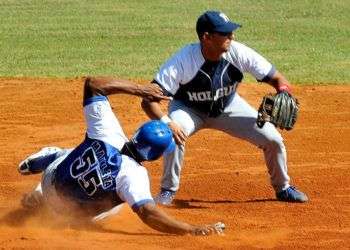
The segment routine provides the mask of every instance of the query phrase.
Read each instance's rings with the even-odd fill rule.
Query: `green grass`
[[[95,75],[113,75],[125,78],[151,79],[162,62],[185,44],[197,41],[194,27],[197,17],[206,9],[221,9],[233,20],[242,24],[243,28],[237,31],[236,36],[238,40],[257,50],[267,58],[294,83],[350,83],[350,2],[346,0],[297,0],[293,1],[281,0],[193,1],[182,0],[170,1],[136,1],[90,0],[86,1],[70,0],[25,0],[0,0],[0,76],[61,77],[72,77],[90,74]],[[245,81],[253,81],[249,77]]]

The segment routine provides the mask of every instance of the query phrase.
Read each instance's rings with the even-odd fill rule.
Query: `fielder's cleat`
[[[279,201],[292,202],[299,202],[301,203],[306,202],[308,201],[308,197],[303,193],[301,191],[297,190],[297,188],[293,186],[291,186],[286,189],[278,193],[276,193],[276,196]]]
[[[18,165],[18,171],[23,175],[27,175],[39,173],[45,170],[47,166],[53,162],[60,155],[59,152],[64,151],[60,148],[56,147],[44,147],[38,152],[29,156]]]
[[[41,207],[44,203],[44,201],[42,193],[39,191],[34,190],[30,193],[24,194],[24,195],[21,201],[22,206],[27,209],[35,209]]]
[[[157,197],[155,197],[155,202],[162,205],[166,206],[170,206],[172,203],[176,192],[170,190],[162,189],[161,190]]]

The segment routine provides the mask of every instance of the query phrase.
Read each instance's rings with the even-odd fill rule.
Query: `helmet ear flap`
[[[165,153],[171,153],[175,148],[175,142],[173,138],[173,135],[169,127],[164,123],[158,120],[152,120],[145,123],[139,128],[131,139],[132,142],[137,152],[142,158],[142,160],[155,160],[162,156],[164,152]]]

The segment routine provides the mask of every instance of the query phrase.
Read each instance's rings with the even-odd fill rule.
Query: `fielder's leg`
[[[170,205],[174,197],[175,193],[179,188],[181,171],[185,152],[185,148],[184,145],[176,145],[175,149],[171,154],[164,155],[163,162],[163,174],[161,182],[161,191],[155,199],[156,202],[165,205]],[[183,129],[187,136],[189,136],[193,134],[200,129],[203,123],[202,119],[192,110],[186,107],[179,101],[172,101],[169,105],[169,115],[173,121],[179,125]]]
[[[225,109],[224,113],[217,118],[210,120],[209,125],[211,127],[219,129],[231,135],[248,141],[262,149],[263,149],[265,160],[270,178],[271,183],[276,193],[277,197],[281,200],[277,194],[291,189],[289,183],[290,179],[288,175],[286,150],[283,141],[283,139],[278,131],[271,123],[266,123],[261,129],[256,126],[257,111],[237,94],[236,94],[229,106]],[[296,190],[295,196],[298,196],[297,200],[302,201],[306,201],[307,199],[306,195]],[[293,197],[285,200],[288,201],[292,201]]]

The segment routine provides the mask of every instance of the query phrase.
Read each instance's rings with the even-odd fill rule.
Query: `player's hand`
[[[178,125],[174,122],[169,122],[168,125],[171,130],[172,130],[173,136],[175,140],[175,142],[179,145],[185,145],[186,139],[187,141],[187,136],[180,126]]]
[[[173,98],[164,95],[163,90],[156,84],[148,84],[144,85],[138,85],[140,86],[141,96],[151,102],[155,101],[166,100],[170,100]]]
[[[192,235],[199,236],[206,236],[214,234],[218,234],[219,235],[224,233],[225,228],[225,224],[221,222],[219,222],[214,224],[201,226],[195,227],[191,233]]]

